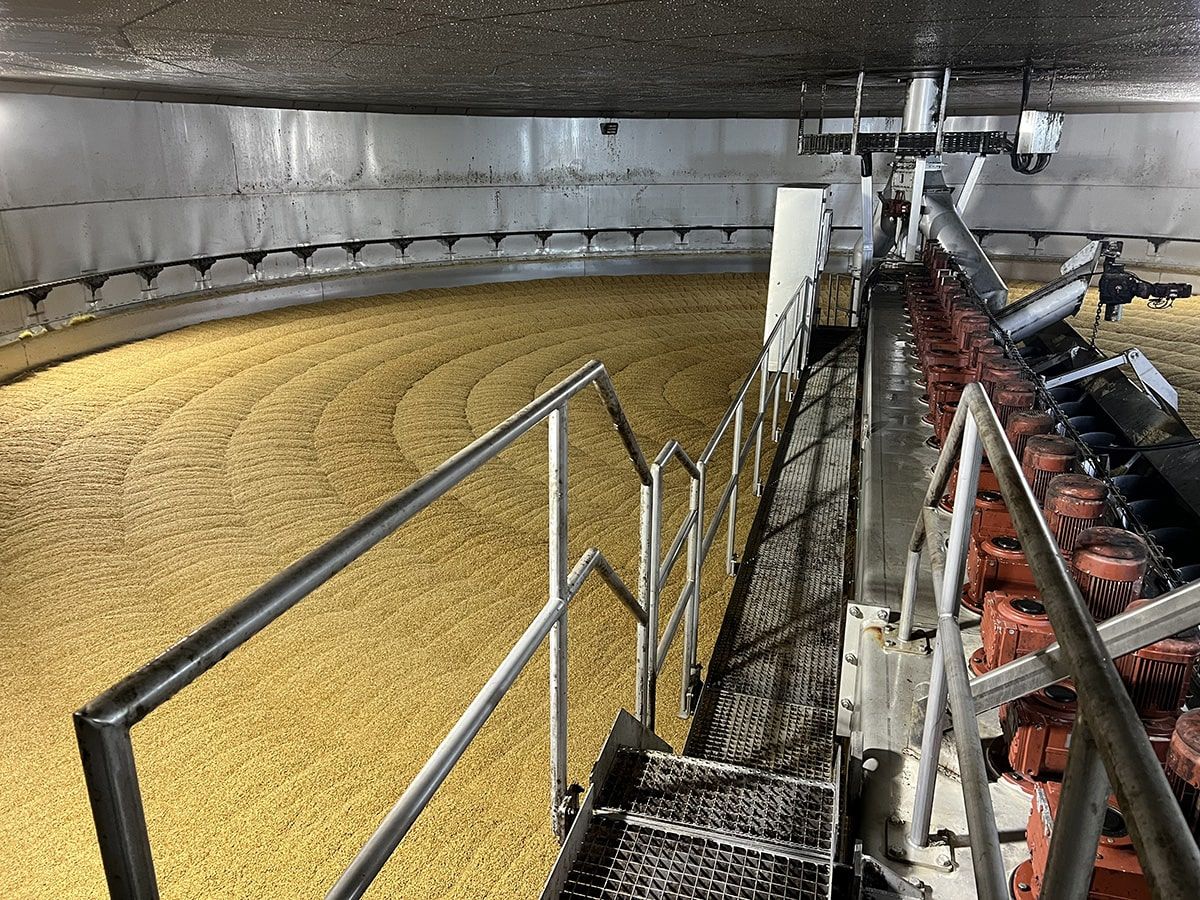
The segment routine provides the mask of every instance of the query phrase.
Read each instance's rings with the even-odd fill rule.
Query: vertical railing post
[[[785,368],[784,353],[787,343],[786,326],[777,333],[776,370],[780,375],[775,380],[773,394],[772,427],[772,440],[777,443],[781,436],[778,422],[781,390],[783,379],[783,372]]]
[[[643,726],[653,729],[654,711],[654,679],[656,672],[656,635],[657,619],[650,616],[652,590],[657,586],[657,573],[651,563],[652,521],[655,511],[652,485],[642,484],[640,491],[640,526],[639,601],[647,616],[647,622],[638,624],[636,715]]]
[[[690,499],[690,506],[696,515],[689,547],[687,560],[692,584],[691,593],[685,609],[683,658],[680,697],[680,718],[687,718],[692,710],[691,684],[694,680],[697,654],[699,604],[701,588],[701,574],[703,566],[703,544],[705,531],[704,518],[706,479],[706,462],[702,459],[696,463],[699,475],[692,480]]]
[[[564,604],[561,615],[550,631],[549,640],[550,742],[550,810],[554,832],[561,842],[565,837],[569,815],[566,808],[567,784],[568,672],[567,610]],[[565,600],[567,594],[568,558],[568,441],[567,406],[565,402],[549,414],[548,456],[549,460],[549,543],[548,566],[550,599]]]
[[[960,452],[954,507],[950,525],[941,592],[939,599],[939,616],[950,615],[956,617],[963,583],[973,504],[968,500],[976,495],[982,452],[977,426],[973,414],[967,413]],[[934,648],[911,824],[908,839],[913,846],[926,847],[929,842],[932,811],[947,699],[945,644],[940,634]]]
[[[898,640],[905,642],[912,640],[913,627],[915,618],[916,596],[922,553],[921,549],[914,550],[910,549],[907,554],[904,580],[902,589],[901,606],[901,614],[898,629]]]
[[[731,576],[736,574],[737,561],[736,544],[737,513],[739,496],[742,440],[744,413],[744,400],[738,402],[735,413],[731,469],[731,480],[732,484],[730,493],[726,556],[726,573]]]
[[[1054,822],[1042,892],[1042,896],[1065,900],[1084,900],[1088,897],[1094,872],[1095,858],[1108,805],[1110,786],[1104,766],[1082,710],[1077,713],[1071,736],[1068,758],[1058,807]]]
[[[763,486],[761,474],[761,462],[763,438],[763,432],[765,425],[766,396],[769,368],[769,354],[764,354],[759,373],[760,384],[759,389],[758,412],[756,419],[757,424],[756,428],[753,476],[754,484],[753,489],[755,496],[761,496],[763,492]]]
[[[815,313],[815,302],[817,289],[814,281],[810,278],[806,278],[802,303],[803,335],[798,352],[798,380],[801,372],[807,370]]]
[[[787,335],[785,346],[786,359],[781,358],[781,363],[785,371],[786,384],[785,399],[790,403],[794,398],[794,385],[793,381],[795,373],[794,358],[796,349],[794,340],[799,326],[798,289],[797,294],[793,299],[789,309],[789,318],[783,330]]]
[[[79,711],[74,718],[75,729],[109,894],[113,900],[158,900],[159,895],[130,735],[128,727],[92,720]]]
[[[647,689],[648,713],[646,724],[651,729],[655,728],[656,718],[657,671],[657,649],[659,637],[660,596],[661,592],[659,577],[661,553],[662,493],[662,468],[656,461],[651,467],[651,488],[648,564],[650,574],[647,607],[647,617],[649,665]]]

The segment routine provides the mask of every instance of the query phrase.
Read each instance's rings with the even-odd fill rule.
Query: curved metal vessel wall
[[[857,224],[858,164],[847,157],[797,157],[795,120],[731,119],[623,120],[616,136],[602,136],[595,118],[506,118],[311,111],[13,94],[0,95],[0,204],[0,290],[97,271],[261,248],[378,239],[418,234],[700,225],[769,226],[777,184],[800,181],[831,182],[838,224]],[[1198,234],[1188,212],[1200,205],[1200,124],[1191,112],[1075,115],[1068,120],[1063,149],[1043,176],[1020,177],[1001,159],[990,161],[965,218],[975,228],[1099,231],[1185,237]],[[1065,257],[1076,249],[1076,238],[1040,240],[1021,235],[993,235],[985,246],[997,256]],[[1193,244],[1127,246],[1126,257],[1168,267],[1200,267],[1200,250]],[[53,321],[88,311],[86,289],[51,294],[44,316]],[[15,333],[36,319],[26,298],[0,302],[0,333]],[[245,283],[246,264],[235,258],[216,263],[211,278],[217,286]],[[305,267],[285,254],[267,258],[261,269],[265,278],[294,275]],[[346,267],[346,252],[335,246],[318,252],[308,264],[316,270]],[[138,279],[106,287],[104,305],[138,299]],[[160,297],[193,289],[189,271],[163,275]],[[366,265],[392,264],[394,254],[385,244],[362,252]],[[1011,120],[951,119],[951,127],[1011,127]],[[599,237],[593,250],[625,250],[628,236]],[[537,241],[505,241],[506,256],[535,252]],[[948,161],[948,181],[959,184],[969,160]],[[458,246],[461,256],[489,256],[488,242]],[[717,234],[710,247],[696,234],[690,249],[729,250]],[[745,232],[736,238],[737,250],[766,248]],[[554,248],[571,252],[587,248],[583,236]],[[891,128],[895,120],[866,120],[867,129]],[[827,130],[847,130],[848,120],[827,120]],[[663,250],[674,242],[668,232],[655,238]]]

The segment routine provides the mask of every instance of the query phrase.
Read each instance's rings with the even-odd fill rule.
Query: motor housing
[[[1140,597],[1144,578],[1148,564],[1148,550],[1142,538],[1124,529],[1102,526],[1086,529],[1078,535],[1071,555],[1069,568],[1091,613],[1098,622],[1123,612],[1131,601]]]
[[[1065,554],[1069,554],[1074,548],[1081,533],[1089,528],[1100,526],[1104,520],[1108,495],[1107,486],[1098,479],[1083,474],[1062,474],[1051,479],[1048,486],[1044,508],[1047,525]]]

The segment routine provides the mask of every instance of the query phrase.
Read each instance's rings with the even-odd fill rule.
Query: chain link
[[[1097,338],[1101,323],[1103,304],[1098,301],[1090,338],[1090,346],[1092,350],[1098,352],[1097,343]]]

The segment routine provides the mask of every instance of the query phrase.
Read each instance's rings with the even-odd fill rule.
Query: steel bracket
[[[863,640],[875,640],[882,645],[884,641],[884,628],[890,628],[891,609],[851,603],[847,608],[843,634],[843,645],[839,682],[839,700],[837,710],[837,734],[842,737],[850,737],[859,701],[860,663],[864,649]]]
[[[947,873],[955,871],[958,865],[955,856],[953,836],[949,831],[940,831],[933,835],[928,845],[922,848],[907,841],[908,823],[896,816],[891,816],[886,822],[886,858],[908,865],[932,869]]]

